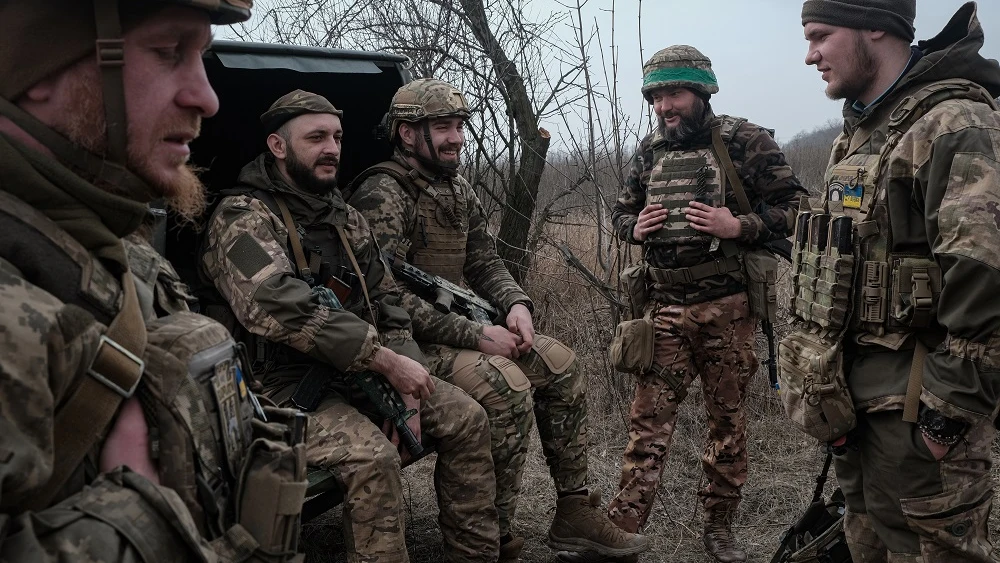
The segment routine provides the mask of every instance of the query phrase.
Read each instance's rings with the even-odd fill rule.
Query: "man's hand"
[[[134,396],[124,402],[102,447],[99,459],[99,471],[104,474],[119,466],[125,465],[155,484],[160,484],[157,466],[150,456],[149,439],[149,430],[138,398]]]
[[[740,236],[741,226],[739,219],[733,216],[731,211],[726,207],[713,207],[695,201],[691,201],[688,208],[684,209],[685,218],[693,229],[712,235],[720,239],[734,239]]]
[[[485,325],[480,336],[478,350],[486,354],[502,356],[510,359],[514,359],[520,356],[519,346],[523,343],[520,335],[516,334],[501,326],[495,325]]]
[[[930,440],[922,431],[921,436],[925,444],[935,460],[939,461],[945,457],[950,449],[950,447]]]
[[[421,441],[420,408],[420,401],[412,396],[401,393],[401,396],[408,410],[413,409],[418,412],[406,420],[406,424],[410,429],[414,435],[418,443]],[[400,456],[402,465],[406,465],[411,458],[411,454],[405,446],[400,447],[401,441],[398,430],[392,425],[391,443],[396,446]]]
[[[527,307],[521,303],[517,303],[511,307],[506,319],[508,330],[521,338],[521,342],[517,347],[519,354],[525,354],[530,350],[533,345],[535,335],[531,313]]]
[[[633,229],[633,238],[637,241],[644,241],[651,232],[661,229],[669,213],[669,209],[664,209],[661,204],[649,204],[639,213],[637,221]]]
[[[382,347],[376,353],[370,364],[371,369],[385,376],[391,386],[404,396],[413,395],[416,399],[423,400],[429,399],[435,388],[434,383],[427,370],[418,362],[408,357],[397,354],[388,348]]]

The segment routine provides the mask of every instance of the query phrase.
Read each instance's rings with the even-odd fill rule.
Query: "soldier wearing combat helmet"
[[[0,76],[0,324],[0,492],[0,560],[173,561],[297,561],[298,516],[305,486],[304,448],[296,437],[292,411],[260,408],[247,388],[249,374],[224,326],[187,311],[188,295],[173,269],[135,232],[149,217],[148,201],[160,197],[180,215],[195,216],[205,195],[187,163],[189,142],[196,137],[201,119],[215,114],[219,103],[207,80],[201,56],[211,39],[211,24],[230,24],[250,17],[251,0],[40,0],[0,3]]]
[[[822,196],[803,203],[796,233],[826,221],[839,229],[849,260],[838,265],[844,280],[833,297],[836,308],[811,307],[822,286],[808,287],[813,270],[794,277],[795,312],[799,325],[780,346],[781,365],[829,366],[809,359],[827,356],[845,392],[821,397],[807,392],[801,398],[842,420],[835,429],[798,423],[819,439],[833,442],[837,477],[846,499],[844,530],[854,562],[925,562],[998,561],[988,524],[993,498],[991,447],[1000,400],[1000,263],[996,249],[1000,246],[1000,117],[994,98],[1000,93],[1000,64],[979,54],[985,39],[974,2],[965,3],[936,37],[913,45],[916,0],[808,0],[802,5],[801,18],[808,46],[805,62],[821,72],[830,99],[845,99],[843,132],[834,144]],[[815,374],[782,369],[783,389],[798,389]],[[801,248],[796,260],[811,259],[813,249]]]
[[[374,166],[355,179],[351,203],[364,215],[382,247],[428,273],[468,287],[500,309],[500,325],[486,324],[452,313],[442,313],[408,287],[402,290],[402,305],[413,317],[414,335],[428,359],[432,372],[466,391],[484,407],[490,420],[497,486],[496,504],[500,515],[501,561],[517,561],[524,541],[511,531],[531,429],[536,421],[558,497],[556,511],[549,534],[549,545],[557,549],[594,549],[606,555],[630,555],[647,549],[647,539],[616,529],[600,508],[599,495],[588,493],[587,481],[585,376],[578,371],[573,351],[551,337],[534,333],[531,300],[515,282],[496,253],[495,243],[488,231],[485,213],[474,190],[458,172],[464,139],[464,123],[471,113],[462,93],[452,85],[436,79],[420,79],[401,87],[393,98],[388,115],[390,137],[396,150],[392,160]]]
[[[617,366],[639,373],[631,415],[630,441],[624,455],[619,494],[609,505],[610,518],[624,530],[640,531],[650,514],[675,427],[677,409],[695,378],[701,377],[709,420],[709,434],[703,458],[706,486],[699,492],[705,511],[703,542],[709,555],[722,562],[745,561],[746,553],[737,546],[731,530],[747,475],[746,420],[743,405],[747,384],[759,367],[754,352],[755,323],[750,304],[760,302],[748,288],[745,257],[766,242],[787,237],[792,223],[792,208],[803,190],[768,131],[737,117],[714,114],[709,99],[720,90],[709,59],[693,47],[678,44],[655,53],[643,67],[642,93],[655,112],[658,126],[641,141],[612,216],[618,238],[642,247],[643,255],[632,296],[634,315],[651,321],[656,340],[648,361],[636,366]]]
[[[311,413],[307,455],[310,464],[333,471],[345,495],[343,527],[349,560],[368,562],[406,562],[404,502],[400,468],[409,451],[399,443],[398,429],[387,437],[378,418],[364,414],[378,412],[356,380],[371,371],[384,379],[416,413],[405,422],[418,442],[422,434],[433,440],[438,455],[435,474],[444,543],[443,562],[493,562],[498,556],[497,512],[491,501],[495,493],[486,417],[481,407],[454,386],[430,376],[411,334],[410,319],[402,308],[391,276],[386,274],[375,239],[362,215],[345,203],[336,184],[343,134],[341,112],[322,96],[297,89],[276,100],[261,117],[269,149],[243,168],[234,187],[226,191],[207,226],[205,251],[201,258],[202,273],[213,281],[239,323],[249,332],[248,348],[263,371],[259,374],[269,398],[280,404],[292,404]]]

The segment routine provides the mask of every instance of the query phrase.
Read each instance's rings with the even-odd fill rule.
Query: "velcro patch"
[[[250,279],[264,268],[272,264],[272,259],[256,240],[249,234],[244,232],[239,235],[234,243],[227,253],[227,257],[239,270],[245,278]]]

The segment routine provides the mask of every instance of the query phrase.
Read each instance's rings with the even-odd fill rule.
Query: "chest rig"
[[[825,179],[826,191],[821,198],[802,199],[796,221],[792,268],[794,316],[805,322],[806,329],[822,338],[839,341],[849,329],[860,341],[897,350],[913,335],[935,327],[943,273],[931,253],[930,241],[905,251],[894,249],[889,187],[889,159],[905,133],[937,104],[950,99],[973,99],[996,107],[991,98],[977,84],[961,79],[950,79],[910,89],[898,104],[877,109],[850,135],[842,134],[835,145]],[[903,421],[916,422],[926,346],[918,338],[914,340],[914,355],[905,399]]]
[[[415,201],[416,216],[409,235],[410,246],[406,252],[406,261],[425,272],[440,276],[457,285],[461,285],[464,277],[469,219],[467,215],[468,195],[454,180],[432,184],[414,169],[408,169],[394,161],[387,161],[369,168],[353,181],[353,185],[358,186],[366,179],[376,174],[386,174],[398,182]]]

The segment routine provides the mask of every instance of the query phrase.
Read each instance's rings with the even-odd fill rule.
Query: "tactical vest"
[[[457,285],[463,285],[469,218],[467,214],[469,195],[452,180],[431,184],[416,170],[406,168],[395,161],[387,161],[366,169],[352,182],[352,186],[359,186],[368,178],[377,174],[387,174],[403,187],[415,201],[416,218],[410,228],[409,247],[406,253],[406,261],[425,272],[440,276]]]
[[[992,99],[977,84],[961,79],[950,79],[912,89],[893,107],[882,108],[879,114],[870,116],[851,137],[841,139],[847,145],[840,159],[831,163],[825,176],[826,192],[823,198],[802,203],[797,223],[794,265],[806,273],[795,280],[797,317],[817,323],[832,332],[846,328],[879,339],[891,347],[897,347],[908,334],[936,325],[938,300],[942,282],[942,271],[933,258],[929,240],[923,247],[906,251],[892,251],[892,225],[887,197],[886,179],[889,156],[912,125],[940,102],[951,99],[970,99],[996,106]],[[829,308],[817,312],[802,304],[809,301],[825,303]]]
[[[653,141],[653,165],[646,191],[647,204],[661,204],[669,213],[662,229],[651,233],[645,244],[658,245],[707,245],[714,237],[700,232],[690,227],[681,210],[687,207],[689,202],[696,200],[712,206],[724,205],[725,199],[721,178],[724,173],[711,145],[696,149],[667,151],[667,142],[657,134]],[[736,131],[747,120],[722,115],[722,134],[724,142],[728,145]]]
[[[282,533],[295,529],[305,490],[304,448],[285,453],[296,459],[277,464],[292,479],[277,479],[266,471],[251,470],[257,460],[247,455],[264,429],[280,436],[284,426],[276,420],[273,427],[253,419],[263,412],[248,388],[246,363],[225,328],[205,317],[186,312],[187,295],[170,266],[147,247],[123,241],[132,271],[123,274],[133,279],[148,338],[139,366],[143,371],[133,390],[116,389],[119,394],[138,396],[149,427],[151,457],[157,462],[161,484],[175,490],[190,512],[202,536],[213,541],[213,548],[237,561],[293,560],[298,537],[274,539],[275,531],[240,517],[237,505],[241,494],[246,497],[249,481],[264,479],[257,487],[273,493],[287,481],[301,480],[301,491],[286,489],[260,510],[294,513],[295,521],[282,523]],[[122,281],[57,224],[15,197],[0,191],[0,257],[18,270],[23,278],[106,326],[116,319],[125,296]],[[58,492],[50,489],[60,486],[52,483],[38,495],[49,499],[34,508],[41,509],[80,490],[99,452],[99,444],[93,441],[89,456],[72,473]],[[118,347],[113,341],[102,339],[88,370],[77,371],[114,389],[115,382],[104,379],[95,367],[104,347]],[[56,408],[55,466],[60,466],[60,418],[70,399]],[[259,547],[281,555],[269,560],[254,552]],[[129,537],[130,541],[149,547],[141,538]],[[301,470],[287,471],[298,462]],[[288,416],[274,410],[272,416]],[[156,319],[158,312],[170,313]],[[108,427],[95,429],[102,434]]]

